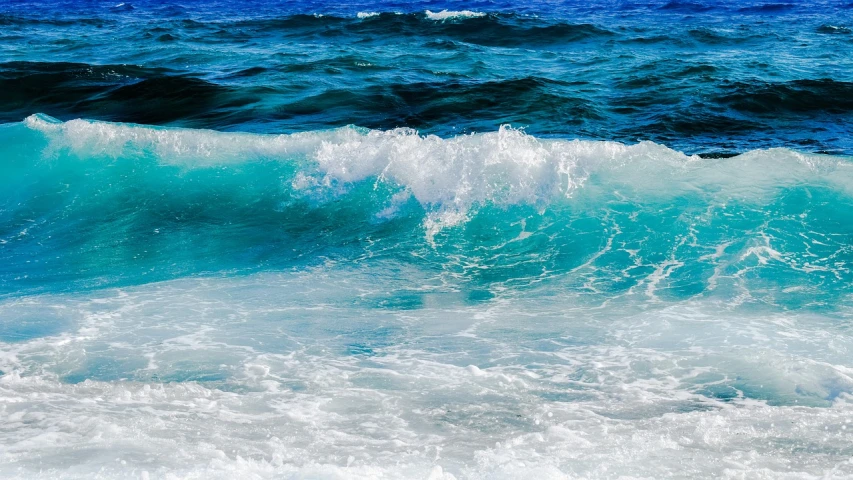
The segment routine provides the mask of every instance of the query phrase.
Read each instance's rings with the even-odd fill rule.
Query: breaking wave
[[[3,284],[42,286],[53,281],[100,286],[210,272],[285,268],[329,259],[384,258],[413,261],[447,273],[460,283],[528,285],[546,279],[570,278],[576,289],[598,292],[691,297],[719,289],[734,297],[747,284],[781,287],[761,294],[762,301],[814,299],[828,303],[851,289],[853,253],[853,171],[849,159],[780,149],[762,150],[725,158],[692,157],[651,142],[629,145],[613,142],[541,139],[512,128],[445,139],[407,129],[383,131],[352,127],[284,135],[256,135],[75,120],[63,123],[39,114],[0,129],[4,142],[3,190],[0,238],[7,267]]]

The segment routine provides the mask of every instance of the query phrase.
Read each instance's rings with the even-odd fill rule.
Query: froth
[[[427,17],[432,20],[444,20],[460,18],[462,19],[467,18],[471,18],[482,17],[486,15],[485,13],[466,10],[458,11],[449,11],[445,9],[439,12],[434,12],[427,10],[425,13]]]
[[[850,340],[832,318],[784,313],[767,315],[724,310],[712,302],[691,302],[647,309],[616,301],[606,310],[585,308],[564,297],[502,300],[472,306],[445,298],[423,308],[399,310],[353,307],[353,299],[395,292],[411,283],[386,274],[401,268],[389,264],[374,271],[334,267],[301,273],[214,279],[193,279],[78,295],[36,296],[26,302],[0,302],[0,312],[61,309],[79,320],[62,333],[1,346],[12,354],[2,360],[0,382],[0,477],[49,478],[131,477],[145,471],[153,478],[528,478],[656,478],[685,475],[701,478],[816,478],[853,475],[847,439],[851,425]]]

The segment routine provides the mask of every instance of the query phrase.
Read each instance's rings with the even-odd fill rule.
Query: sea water
[[[842,1],[804,4],[675,2],[368,2],[340,6],[324,2],[145,2],[0,2],[0,166],[0,478],[458,478],[847,478],[853,476],[853,96],[853,9]]]

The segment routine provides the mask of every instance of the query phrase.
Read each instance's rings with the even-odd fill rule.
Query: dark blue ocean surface
[[[604,1],[580,2],[358,2],[345,4],[279,1],[222,2],[102,1],[30,2],[3,0],[0,10],[0,121],[18,121],[37,111],[62,119],[85,118],[125,122],[270,133],[295,132],[352,125],[382,129],[409,127],[443,136],[494,130],[507,123],[536,135],[635,142],[648,139],[689,153],[730,154],[757,148],[786,147],[813,152],[850,154],[853,104],[853,9],[847,1],[777,3],[759,2],[664,2]]]
[[[281,479],[394,479],[853,478],[853,5],[848,2],[366,2],[338,5],[321,2],[82,1],[32,2],[0,0],[0,478]]]

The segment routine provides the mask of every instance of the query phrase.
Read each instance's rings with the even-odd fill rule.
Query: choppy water
[[[344,6],[323,3],[101,2],[0,3],[0,222],[0,477],[11,478],[823,478],[853,477],[853,334],[853,143],[853,11],[847,3],[499,3],[367,3]]]

